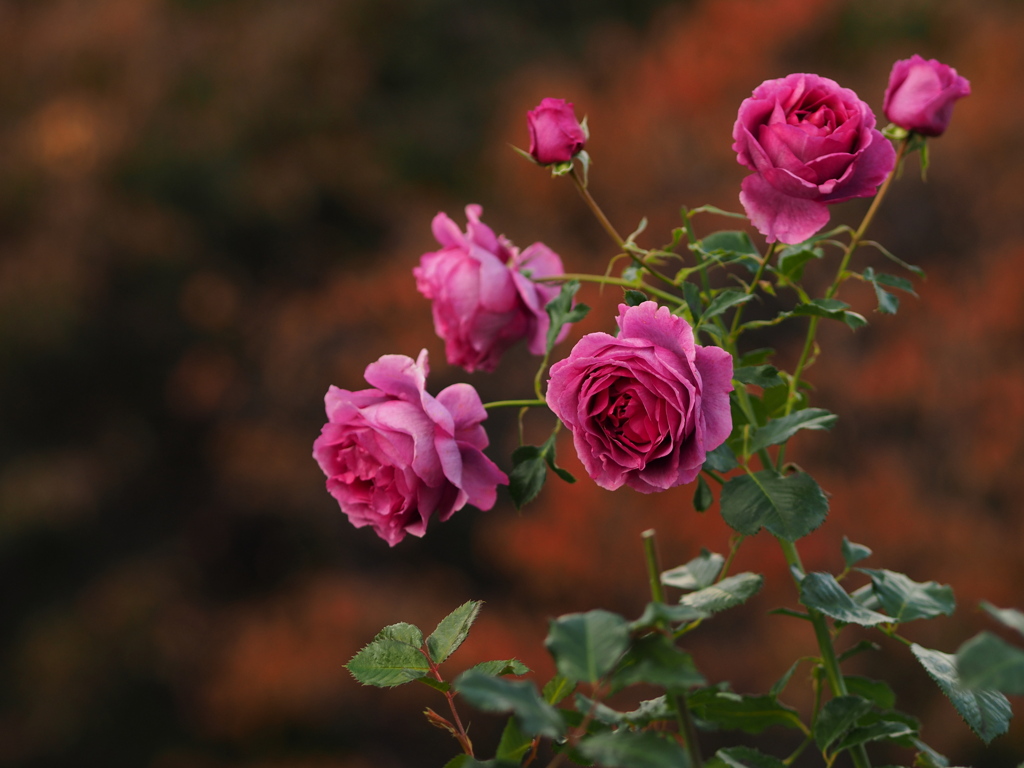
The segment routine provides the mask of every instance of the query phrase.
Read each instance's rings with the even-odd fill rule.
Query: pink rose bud
[[[479,220],[482,210],[479,205],[470,205],[465,208],[468,222],[465,234],[445,213],[438,213],[433,222],[433,233],[443,249],[423,255],[419,266],[413,269],[419,291],[431,301],[435,331],[445,341],[446,357],[450,364],[459,365],[471,372],[478,369],[493,372],[505,350],[525,338],[531,354],[544,355],[550,319],[544,307],[561,292],[558,285],[533,282],[535,278],[564,274],[561,258],[542,243],[534,243],[522,252]],[[564,328],[559,339],[569,331]]]
[[[813,74],[792,74],[784,78],[764,82],[741,104],[733,133],[737,161],[756,172],[743,179],[740,200],[753,225],[771,242],[798,243],[812,236],[829,223],[829,205],[855,198],[872,196],[895,164],[895,150],[875,127],[875,114],[853,91],[839,86],[835,81]]]
[[[573,104],[562,99],[552,98],[544,98],[538,106],[527,113],[530,136],[529,154],[539,163],[545,165],[569,161],[584,148],[586,136],[574,113]]]
[[[331,386],[325,398],[327,421],[313,446],[313,456],[328,479],[325,486],[355,527],[369,526],[392,547],[408,535],[423,536],[432,517],[442,522],[468,503],[486,511],[495,504],[497,484],[508,484],[508,477],[481,452],[489,442],[481,423],[487,416],[478,394],[470,384],[458,383],[443,389],[435,398],[424,390],[429,368],[425,349],[416,361],[401,355],[386,355],[366,367],[365,378],[372,388],[350,391]]]
[[[952,115],[955,100],[970,95],[970,81],[957,74],[956,70],[934,59],[926,60],[915,54],[910,59],[895,61],[884,96],[883,109],[886,116],[891,122],[903,128],[927,136],[938,136],[946,130]]]
[[[732,357],[721,348],[696,345],[689,323],[650,300],[635,307],[619,306],[619,336],[602,333],[587,334],[575,346],[568,357],[552,366],[547,395],[548,406],[572,432],[575,448],[586,470],[599,486],[613,491],[625,484],[643,493],[656,492],[695,480],[709,452],[727,440],[732,428],[729,395],[733,370]]]

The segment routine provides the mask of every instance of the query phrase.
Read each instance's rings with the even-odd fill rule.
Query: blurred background
[[[552,480],[538,501],[517,514],[505,493],[491,512],[470,509],[395,548],[346,523],[310,456],[328,384],[361,389],[363,368],[383,353],[432,354],[431,391],[468,379],[487,400],[526,396],[536,361],[519,348],[491,376],[449,368],[409,271],[434,244],[429,221],[441,209],[462,224],[465,203],[482,203],[485,222],[521,246],[544,240],[573,271],[603,271],[613,250],[568,183],[516,157],[507,144],[527,145],[525,112],[547,95],[568,98],[591,123],[592,191],[622,232],[650,217],[646,246],[665,242],[681,205],[712,203],[734,211],[743,175],[729,147],[737,105],[764,79],[812,70],[854,89],[879,113],[891,63],[916,53],[946,61],[971,80],[974,94],[957,105],[949,133],[933,143],[927,185],[912,158],[870,234],[929,275],[894,317],[877,315],[871,293],[850,285],[841,295],[873,321],[866,329],[825,328],[829,356],[810,370],[815,402],[842,414],[835,431],[800,435],[789,452],[833,495],[830,522],[800,545],[808,568],[839,570],[841,533],[876,550],[868,564],[954,584],[960,607],[955,617],[903,628],[914,641],[949,652],[989,623],[976,609],[978,599],[1024,608],[1024,279],[1024,47],[1024,6],[1011,0],[9,0],[0,4],[0,766],[343,768],[441,765],[458,750],[447,733],[428,727],[419,713],[444,701],[423,685],[381,692],[356,685],[342,665],[385,624],[410,620],[426,630],[467,598],[488,601],[469,641],[447,665],[451,676],[479,660],[517,656],[544,676],[552,670],[542,644],[548,616],[601,607],[637,616],[647,597],[639,532],[657,527],[665,568],[729,544],[717,512],[693,513],[688,488],[653,496],[599,490],[586,478],[566,441],[560,461],[583,479],[573,488]],[[771,540],[746,542],[735,567],[766,572],[769,584],[747,607],[707,622],[688,644],[707,677],[763,692],[814,642],[805,625],[766,612],[795,601],[784,565]],[[922,716],[924,738],[958,764],[1002,768],[1024,760],[1024,726],[983,749],[903,646],[893,641],[851,663],[852,671],[895,680],[899,706]],[[490,456],[508,471],[516,439],[513,412],[492,414]],[[608,328],[618,293],[585,288],[582,299],[596,308],[573,334]],[[473,737],[488,756],[501,722],[472,711]],[[797,322],[770,339],[791,367],[804,327]],[[833,223],[858,223],[867,203],[857,200],[833,208]],[[527,419],[527,439],[544,439],[551,423],[540,413]],[[793,679],[786,700],[806,707],[805,681]],[[700,220],[704,233],[730,222]]]

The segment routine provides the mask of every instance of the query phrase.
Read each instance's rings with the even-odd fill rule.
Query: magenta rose
[[[829,222],[829,205],[854,198],[872,196],[895,164],[895,150],[875,127],[875,117],[869,106],[852,91],[816,74],[793,74],[781,79],[765,81],[741,104],[733,133],[737,162],[756,171],[743,180],[740,199],[753,225],[771,242],[798,243],[814,235]]]
[[[572,432],[575,448],[589,475],[602,487],[613,491],[624,484],[646,494],[693,481],[699,473],[708,453],[728,438],[732,426],[729,399],[733,366],[732,357],[721,348],[696,346],[690,324],[650,300],[635,307],[619,306],[619,336],[593,332],[580,339],[567,358],[552,366],[547,393],[547,404]]]
[[[527,113],[530,138],[529,154],[540,164],[545,165],[569,161],[585,147],[586,135],[575,115],[572,103],[562,99],[552,98],[544,98],[537,107]]]
[[[926,60],[915,54],[910,59],[900,60],[894,63],[884,97],[883,110],[888,120],[903,128],[928,136],[938,136],[946,130],[952,115],[955,100],[970,95],[970,81],[957,74],[956,70],[934,59]]]
[[[432,517],[442,522],[468,503],[487,511],[496,501],[496,486],[509,480],[482,452],[489,442],[481,423],[487,416],[476,390],[466,383],[453,384],[434,397],[424,390],[429,368],[425,349],[416,361],[401,355],[386,355],[366,367],[365,378],[372,388],[352,392],[331,386],[324,399],[328,420],[313,446],[313,456],[327,477],[326,487],[355,527],[369,526],[392,547],[408,534],[423,536]]]
[[[559,286],[533,282],[533,278],[563,275],[561,258],[542,243],[535,243],[521,252],[503,237],[496,236],[490,228],[480,222],[481,206],[469,204],[465,209],[468,222],[465,234],[444,212],[433,219],[433,234],[443,249],[422,255],[420,265],[413,270],[419,292],[433,301],[432,309],[435,331],[445,342],[447,361],[471,372],[477,369],[493,372],[503,353],[518,340],[526,339],[530,353],[544,355],[550,319],[545,309],[546,304],[560,293]],[[568,331],[564,328],[559,339]]]

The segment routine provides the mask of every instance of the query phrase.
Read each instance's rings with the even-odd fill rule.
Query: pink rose
[[[542,243],[535,243],[521,252],[503,237],[497,237],[491,229],[480,222],[481,206],[469,204],[465,209],[468,222],[464,235],[447,215],[440,213],[433,220],[433,234],[443,249],[422,255],[420,265],[413,270],[419,292],[433,301],[432,309],[435,331],[445,341],[447,361],[471,372],[477,369],[493,372],[503,352],[524,337],[532,354],[544,355],[550,319],[545,310],[545,305],[559,294],[559,286],[537,283],[530,278],[563,275],[561,258]]]
[[[434,397],[424,390],[429,368],[425,349],[416,361],[401,355],[386,355],[366,367],[365,378],[372,388],[352,392],[331,386],[325,398],[328,421],[313,446],[313,456],[327,477],[326,486],[355,527],[369,526],[392,547],[409,534],[422,537],[432,516],[443,522],[468,503],[487,511],[496,501],[496,486],[509,480],[482,452],[489,442],[481,423],[487,417],[476,390],[466,383],[453,384]]]
[[[582,127],[575,117],[573,104],[562,99],[552,98],[544,98],[536,108],[527,113],[530,138],[529,154],[540,164],[545,165],[569,161],[584,148],[586,136]]]
[[[600,487],[613,490],[625,484],[641,492],[650,493],[693,481],[700,471],[707,453],[722,444],[731,433],[730,393],[733,364],[730,354],[719,348],[695,345],[691,327],[683,318],[672,315],[668,308],[649,301],[635,307],[619,306],[619,336],[593,332],[580,339],[567,358],[553,365],[546,397],[549,406],[572,432],[575,448],[588,473]]]
[[[895,164],[895,150],[875,127],[875,117],[869,106],[852,91],[816,74],[793,74],[781,79],[765,81],[741,104],[733,133],[737,162],[757,172],[743,179],[740,199],[753,225],[771,242],[798,243],[812,236],[829,222],[828,205],[855,198],[872,196]]]
[[[950,121],[955,100],[970,95],[970,82],[957,74],[956,70],[934,59],[926,60],[915,54],[910,59],[895,61],[884,97],[883,110],[887,118],[900,127],[928,136],[938,136],[944,132]]]

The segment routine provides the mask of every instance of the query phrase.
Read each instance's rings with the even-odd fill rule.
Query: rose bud
[[[965,78],[958,75],[955,69],[934,59],[926,60],[915,54],[910,59],[900,60],[894,63],[884,97],[883,110],[888,120],[905,129],[927,136],[938,136],[945,131],[951,118],[955,101],[970,94],[970,82]]]
[[[569,161],[584,148],[586,137],[585,133],[574,113],[573,104],[562,99],[552,98],[544,98],[536,108],[527,113],[530,138],[529,154],[540,164],[547,165]]]

